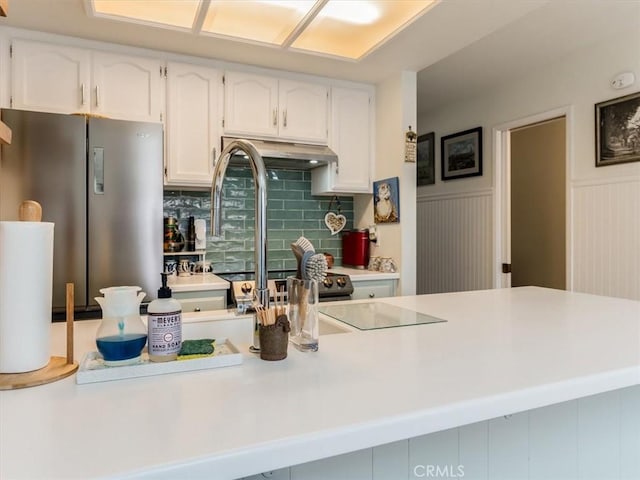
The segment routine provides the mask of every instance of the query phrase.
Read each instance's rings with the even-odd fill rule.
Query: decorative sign
[[[411,130],[411,126],[409,126],[409,130],[405,134],[405,162],[416,163],[417,147],[417,134]]]
[[[332,236],[336,234],[343,230],[346,225],[347,220],[345,216],[341,214],[341,205],[339,200],[337,196],[334,196],[331,200],[328,209],[327,213],[325,215],[324,220],[325,224],[330,231]],[[334,200],[336,201],[337,205],[337,214],[331,211]]]

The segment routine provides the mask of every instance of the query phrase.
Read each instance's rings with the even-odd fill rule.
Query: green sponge
[[[195,340],[184,340],[182,343],[181,349],[178,354],[178,360],[182,360],[212,356],[215,350],[215,339],[199,339]]]

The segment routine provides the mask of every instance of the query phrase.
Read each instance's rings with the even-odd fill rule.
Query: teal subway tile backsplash
[[[289,245],[303,235],[313,243],[317,251],[331,253],[335,258],[337,266],[341,264],[341,245],[340,234],[332,236],[324,223],[324,217],[330,205],[331,197],[315,196],[311,195],[311,173],[307,172],[268,169],[268,223],[268,250],[267,257],[269,270],[296,269],[296,262]],[[206,258],[212,262],[214,273],[245,271],[254,271],[254,185],[250,168],[228,167],[223,189],[223,218],[222,222],[223,238],[217,241],[208,235]],[[164,193],[164,215],[178,217],[181,233],[186,234],[189,216],[205,219],[207,223],[207,235],[210,227],[210,191],[175,190],[167,189]],[[347,219],[345,230],[353,228],[353,199],[349,197],[339,197],[340,211]],[[331,210],[336,213],[338,208],[334,200]]]

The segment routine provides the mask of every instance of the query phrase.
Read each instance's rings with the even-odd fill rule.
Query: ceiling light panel
[[[316,0],[212,0],[202,27],[202,32],[276,45],[281,45],[315,5]]]
[[[138,23],[147,23],[158,24],[191,29],[201,0],[93,0],[93,7],[94,11],[98,16],[115,17],[120,20],[130,21]]]
[[[329,0],[316,17],[291,45],[293,49],[352,59],[359,59],[381,45],[399,31],[428,10],[436,1],[431,0]]]

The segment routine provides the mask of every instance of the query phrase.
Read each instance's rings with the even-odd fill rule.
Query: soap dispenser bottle
[[[182,340],[182,321],[181,317],[182,311],[180,303],[172,297],[171,289],[167,285],[167,274],[162,272],[162,286],[158,291],[158,299],[153,300],[149,305],[147,311],[148,315],[147,319],[148,327],[148,348],[149,360],[152,362],[163,362],[175,360],[181,348]]]

